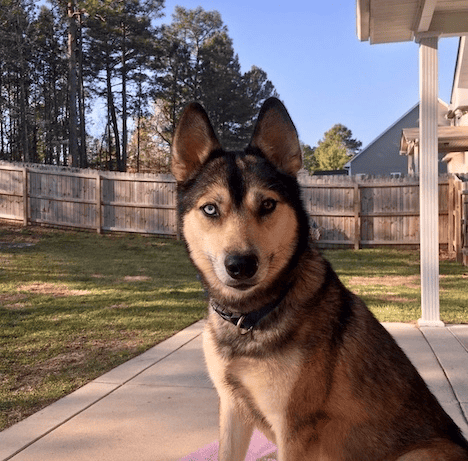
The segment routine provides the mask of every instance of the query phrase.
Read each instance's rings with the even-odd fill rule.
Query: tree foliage
[[[266,98],[277,95],[273,85],[264,71],[256,67],[242,75],[238,57],[234,51],[232,39],[228,36],[228,30],[218,11],[206,11],[199,7],[193,10],[177,7],[173,16],[173,22],[162,30],[162,42],[166,50],[171,50],[164,57],[165,65],[159,78],[159,88],[158,97],[162,102],[166,115],[167,125],[160,128],[164,140],[170,144],[173,131],[182,108],[190,101],[199,101],[204,105],[224,147],[228,149],[239,149],[245,146],[249,138],[253,123],[260,106]]]
[[[304,160],[305,168],[311,171],[321,171],[338,170],[342,169],[347,162],[356,154],[360,151],[362,143],[352,137],[352,132],[348,128],[341,124],[335,124],[332,128],[325,133],[323,139],[319,141],[318,146],[312,149],[309,145],[304,151]]]
[[[177,7],[170,23],[154,27],[154,20],[163,15],[163,0],[49,0],[50,7],[36,8],[32,0],[0,0],[0,159],[61,165],[86,166],[124,170],[129,166],[133,169],[167,170],[167,158],[175,125],[183,107],[190,101],[197,100],[205,106],[225,147],[231,149],[241,148],[246,144],[261,103],[270,96],[277,95],[272,83],[262,69],[254,67],[243,74],[231,38],[219,12]],[[102,131],[96,140],[87,131],[97,120],[91,111],[100,106],[98,123]]]

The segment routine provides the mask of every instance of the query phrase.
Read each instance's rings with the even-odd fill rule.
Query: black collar
[[[290,285],[288,285],[284,291],[280,294],[279,298],[267,304],[258,310],[244,314],[240,313],[232,312],[218,304],[215,300],[211,299],[210,303],[214,310],[220,317],[236,326],[241,334],[245,334],[252,330],[259,322],[276,308],[283,301],[290,289]]]

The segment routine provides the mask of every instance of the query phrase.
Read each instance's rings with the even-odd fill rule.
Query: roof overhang
[[[438,147],[439,153],[461,152],[468,151],[468,126],[438,126]],[[402,130],[402,134],[400,144],[400,155],[409,155],[414,153],[414,148],[419,145],[419,141],[420,137],[419,128],[408,128]]]
[[[373,44],[409,41],[415,40],[427,36],[459,36],[468,34],[468,2],[460,0],[356,0],[357,30],[358,38],[362,41],[369,41]]]

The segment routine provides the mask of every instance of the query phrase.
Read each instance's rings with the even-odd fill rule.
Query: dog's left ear
[[[291,175],[295,175],[302,166],[302,155],[299,141],[296,129],[285,107],[277,98],[271,97],[265,101],[260,111],[250,144],[251,147],[260,149],[267,158],[277,167],[284,172]]]
[[[182,182],[189,178],[193,173],[199,169],[213,151],[221,148],[221,147],[207,114],[203,107],[197,103],[190,103],[184,110],[176,128],[172,146],[172,155],[171,170],[177,181]]]

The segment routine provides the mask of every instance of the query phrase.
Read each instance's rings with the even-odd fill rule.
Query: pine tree
[[[27,162],[34,161],[34,153],[31,148],[34,119],[30,111],[31,73],[31,52],[30,31],[32,18],[33,4],[32,0],[0,0],[0,54],[1,58],[0,105],[0,112],[2,140],[2,156],[10,160],[23,161]]]
[[[240,66],[237,55],[235,55],[231,40],[224,30],[212,36],[204,43],[200,53],[201,60],[200,79],[200,99],[206,110],[224,148],[232,150],[244,148],[249,135],[246,131],[246,126],[251,117],[249,102],[240,70]]]
[[[61,141],[68,135],[64,131],[63,120],[67,105],[67,76],[66,61],[64,57],[64,48],[61,38],[62,31],[51,10],[43,5],[33,25],[32,37],[34,52],[34,67],[33,72],[35,91],[35,106],[37,126],[36,134],[38,146],[38,158],[48,164],[59,164],[64,161],[61,158]]]
[[[104,88],[98,86],[97,91],[106,97],[110,124],[112,128],[116,154],[116,162],[118,171],[125,171],[127,160],[127,120],[129,116],[128,105],[129,96],[128,91],[129,84],[141,80],[142,69],[146,64],[143,58],[146,54],[153,34],[150,18],[159,16],[164,0],[131,0],[123,2],[90,0],[85,4],[90,17],[86,22],[89,40],[89,52],[91,68],[95,79],[101,79],[105,84]],[[116,83],[121,91],[119,96],[115,90]],[[120,133],[119,120],[121,114],[122,128]]]
[[[158,86],[157,98],[160,102],[158,105],[165,114],[165,125],[158,130],[165,141],[170,144],[177,119],[183,107],[189,102],[195,100],[203,104],[224,147],[228,149],[241,149],[246,145],[250,137],[253,124],[263,101],[270,96],[278,96],[272,83],[268,80],[265,72],[255,66],[242,76],[238,57],[234,51],[232,39],[228,36],[228,30],[217,11],[206,11],[199,7],[193,10],[177,7],[171,24],[163,28],[161,45],[167,50],[163,58],[164,66],[157,80]]]

